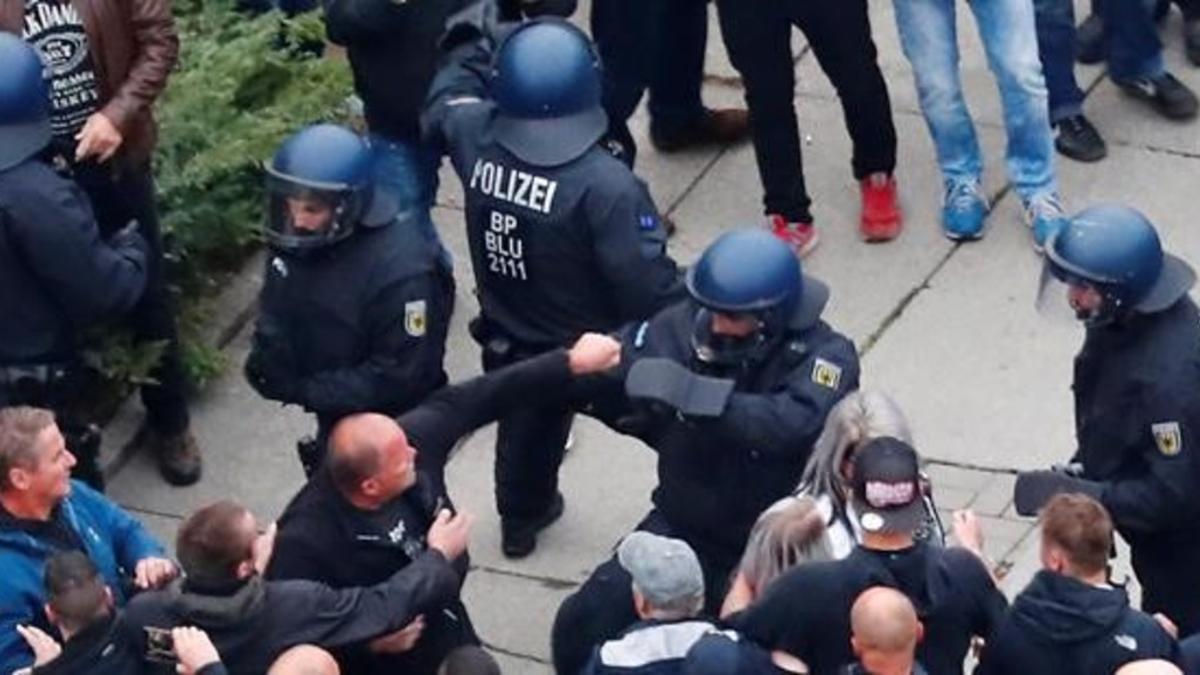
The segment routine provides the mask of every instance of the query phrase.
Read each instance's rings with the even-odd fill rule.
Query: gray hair
[[[750,534],[740,565],[739,570],[747,582],[756,592],[760,592],[788,569],[806,562],[832,560],[831,547],[827,538],[824,519],[814,500],[808,497],[790,498],[781,508],[768,510],[759,517]]]
[[[845,480],[841,468],[844,463],[861,444],[867,440],[884,436],[893,437],[912,445],[912,435],[908,421],[895,402],[883,392],[861,390],[850,393],[831,410],[802,475],[798,491],[814,497],[829,495],[836,514],[844,510],[846,498]]]
[[[650,602],[644,592],[638,587],[637,583],[633,581],[632,586],[633,591],[644,598],[650,606],[650,618],[660,620],[671,621],[695,617],[703,610],[705,599],[703,592],[690,595],[684,595],[659,604]]]

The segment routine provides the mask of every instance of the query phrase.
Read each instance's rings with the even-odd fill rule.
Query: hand
[[[168,559],[152,557],[139,560],[135,569],[135,578],[134,582],[137,588],[144,590],[159,588],[167,584],[179,575],[179,570],[175,563]]]
[[[464,553],[467,547],[470,529],[474,521],[474,517],[468,513],[461,512],[453,516],[448,509],[442,509],[438,514],[427,535],[427,544],[429,548],[441,552],[446,559],[451,561],[456,559]]]
[[[256,538],[252,546],[252,553],[255,569],[260,575],[264,574],[270,562],[274,547],[277,533],[277,524],[273,521],[263,533]]]
[[[1172,638],[1177,639],[1179,638],[1179,630],[1176,624],[1167,616],[1161,613],[1156,613],[1152,615],[1154,619]]]
[[[173,628],[171,632],[174,652],[179,661],[176,667],[176,671],[184,675],[193,675],[207,666],[220,662],[220,655],[207,634],[201,629],[189,626]]]
[[[76,162],[94,156],[100,162],[107,161],[115,154],[123,142],[123,137],[112,122],[103,113],[97,112],[90,116],[81,130],[76,134],[75,138],[78,142],[75,154]]]
[[[1019,472],[1014,489],[1014,507],[1020,516],[1035,516],[1058,493],[1081,493],[1099,500],[1104,490],[1103,483],[1072,477],[1063,473],[1050,470]]]
[[[369,650],[374,653],[398,654],[411,650],[419,640],[425,627],[424,615],[418,615],[415,619],[399,631],[382,636],[371,641],[368,646]]]
[[[573,375],[584,375],[601,372],[615,367],[620,363],[621,353],[621,345],[619,341],[607,335],[596,333],[586,333],[580,336],[568,352],[568,357],[570,370]]]
[[[52,637],[33,625],[18,625],[16,629],[19,635],[23,638],[34,654],[35,659],[34,666],[42,666],[58,657],[62,650],[61,645]]]
[[[959,545],[979,556],[983,556],[984,544],[984,537],[981,523],[974,512],[968,509],[953,511],[952,518],[952,532]]]

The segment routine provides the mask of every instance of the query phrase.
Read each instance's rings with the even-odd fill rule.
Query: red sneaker
[[[782,216],[773,214],[768,216],[768,222],[772,232],[775,236],[791,247],[797,256],[802,258],[808,255],[817,245],[819,241],[819,235],[814,225],[810,222],[789,222]]]
[[[900,234],[902,226],[902,215],[898,204],[897,187],[895,177],[879,171],[861,180],[862,204],[860,232],[863,239],[868,242],[882,242],[894,239]]]

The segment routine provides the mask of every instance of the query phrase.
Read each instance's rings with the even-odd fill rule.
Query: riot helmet
[[[1046,242],[1042,279],[1039,290],[1039,308],[1046,310],[1067,303],[1075,317],[1089,326],[1101,326],[1119,320],[1135,312],[1147,314],[1165,310],[1185,295],[1195,282],[1195,273],[1185,261],[1163,251],[1156,229],[1142,213],[1124,205],[1102,204],[1081,211]]]
[[[52,136],[49,115],[49,91],[45,77],[45,67],[36,50],[16,35],[0,32],[0,170],[10,168],[36,155],[48,145]]]
[[[703,363],[721,367],[737,366],[760,358],[783,337],[800,303],[806,280],[802,274],[799,261],[789,247],[767,232],[755,229],[727,232],[712,243],[686,274],[686,289],[698,306],[693,329],[692,344],[696,357]]]
[[[296,253],[314,250],[342,240],[351,235],[367,213],[372,197],[372,154],[366,142],[351,130],[332,124],[320,124],[305,128],[285,140],[270,162],[265,165],[268,208],[265,235],[271,246],[281,250]]]
[[[498,109],[495,127],[496,138],[500,145],[523,161],[536,166],[558,166],[580,157],[603,136],[609,124],[601,102],[601,68],[599,59],[587,34],[565,20],[546,17],[524,23],[508,35],[500,45],[494,59],[491,83],[491,95]]]

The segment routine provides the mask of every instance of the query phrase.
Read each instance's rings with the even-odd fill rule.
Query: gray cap
[[[637,589],[651,605],[658,607],[669,605],[687,598],[703,597],[705,590],[703,573],[696,554],[686,542],[641,531],[635,531],[624,538],[617,550],[618,560],[622,567],[629,572]]]

